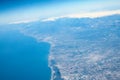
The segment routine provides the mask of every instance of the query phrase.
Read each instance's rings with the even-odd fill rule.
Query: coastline
[[[62,77],[58,67],[56,66],[57,62],[56,64],[54,57],[52,55],[52,51],[51,50],[53,47],[50,48],[50,52],[48,56],[48,65],[51,70],[51,76],[50,80],[64,80]]]
[[[2,27],[0,36],[1,34],[0,41],[0,57],[1,63],[0,61],[1,67],[0,65],[1,74],[0,78],[1,80],[5,79],[18,80],[49,80],[51,75],[51,71],[49,67],[48,66],[48,59],[49,51],[48,51],[50,48],[49,44],[44,42],[40,42],[38,43],[35,38],[31,37],[27,35],[22,34],[22,33],[17,31],[16,29],[11,28],[7,29],[9,28],[6,26],[4,27]],[[9,77],[4,77],[7,76]],[[4,75],[3,73],[4,71]]]

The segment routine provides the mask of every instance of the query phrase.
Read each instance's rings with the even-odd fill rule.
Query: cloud
[[[54,21],[61,18],[82,18],[86,17],[93,18],[105,16],[116,14],[120,14],[120,10],[113,10],[111,11],[106,11],[94,12],[90,12],[86,13],[88,12],[84,13],[70,14],[61,16],[53,17],[46,18],[41,20],[43,22],[50,21]],[[34,19],[29,19],[17,21],[11,22],[8,24],[14,24],[27,23],[37,21],[41,19],[38,18],[32,18]]]
[[[14,24],[27,23],[36,21],[40,20],[37,18],[33,18],[35,19],[31,19],[21,20],[8,23],[10,24]]]
[[[93,18],[105,16],[116,14],[120,14],[120,10],[114,10],[112,11],[104,11],[96,12],[82,13],[78,14],[80,13],[76,14],[64,15],[65,16],[53,17],[47,18],[42,20],[43,22],[46,21],[55,21],[56,19],[68,17],[66,18],[81,18],[86,17]]]

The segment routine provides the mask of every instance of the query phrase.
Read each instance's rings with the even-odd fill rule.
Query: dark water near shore
[[[48,66],[48,57],[50,46],[48,43],[42,43],[44,42],[38,43],[37,43],[35,39],[31,38],[20,33],[16,31],[12,30],[7,30],[3,29],[1,30],[0,31],[0,80],[50,80],[51,72],[50,73],[50,68]]]

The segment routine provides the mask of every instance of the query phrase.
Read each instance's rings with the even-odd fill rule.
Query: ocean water
[[[24,35],[18,32],[19,31],[4,29],[6,28],[1,28],[0,33],[0,80],[50,80],[51,72],[49,67],[48,66],[48,57],[50,46],[48,43],[41,42],[41,43],[36,42],[36,40],[30,37]]]

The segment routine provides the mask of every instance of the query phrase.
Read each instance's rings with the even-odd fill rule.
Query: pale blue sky
[[[24,3],[24,6],[13,6],[13,7],[9,9],[10,8],[5,8],[5,10],[3,9],[0,10],[1,11],[0,18],[0,23],[8,23],[17,21],[28,20],[33,20],[46,18],[59,16],[63,16],[69,14],[75,14],[88,12],[105,11],[116,10],[120,10],[120,0],[77,0],[71,1],[73,0],[68,0],[62,1],[64,0],[59,1],[55,0],[47,0],[43,1],[43,0],[40,2],[40,0],[36,0],[39,2],[34,4],[28,5],[26,2],[26,6]],[[32,2],[32,0],[31,0],[31,4]],[[22,3],[21,5],[23,5]]]

